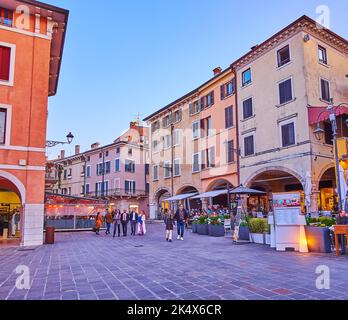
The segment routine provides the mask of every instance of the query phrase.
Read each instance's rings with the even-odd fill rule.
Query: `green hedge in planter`
[[[252,218],[254,219],[250,219],[248,224],[250,231],[250,233],[257,234],[261,234],[265,233],[268,227],[268,224],[266,220],[265,219],[257,218]]]
[[[308,226],[326,227],[331,227],[336,224],[336,220],[334,218],[328,217],[322,217],[318,218],[312,218],[308,219]]]

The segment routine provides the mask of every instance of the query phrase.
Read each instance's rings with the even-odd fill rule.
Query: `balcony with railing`
[[[86,193],[86,196],[89,197],[94,198],[92,197],[100,198],[107,197],[111,198],[124,197],[131,197],[140,198],[149,196],[147,190],[130,190],[118,188],[119,189],[111,189],[94,191]]]

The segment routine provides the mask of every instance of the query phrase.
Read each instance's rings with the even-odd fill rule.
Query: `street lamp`
[[[70,131],[69,134],[65,137],[67,138],[67,142],[58,141],[54,141],[50,140],[46,141],[46,147],[51,148],[49,147],[54,147],[58,145],[71,144],[74,138],[74,136]]]
[[[332,128],[334,144],[335,159],[336,177],[337,184],[338,190],[338,210],[340,211],[342,210],[341,187],[341,182],[339,176],[340,168],[338,155],[337,132],[337,121],[336,116],[337,118],[336,112],[340,107],[344,106],[348,106],[348,104],[346,103],[342,103],[337,106],[334,106],[333,101],[333,99],[330,99],[330,103],[325,111],[322,111],[318,116],[317,123],[317,127],[315,131],[313,132],[318,140],[320,141],[322,139],[325,132],[320,126],[320,119],[323,114],[327,112],[331,113],[330,114],[329,118]],[[348,120],[346,120],[346,124],[348,128]]]

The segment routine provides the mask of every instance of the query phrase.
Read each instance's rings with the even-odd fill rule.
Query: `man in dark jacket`
[[[177,222],[178,239],[177,237],[177,239],[182,241],[184,240],[184,236],[185,224],[189,217],[189,215],[187,211],[184,207],[183,204],[180,204],[179,208],[176,212],[175,217],[174,217]]]
[[[124,209],[122,214],[121,215],[121,221],[123,232],[123,236],[125,237],[127,236],[127,232],[129,217],[126,209]]]
[[[130,214],[129,218],[131,225],[131,235],[134,236],[135,236],[136,232],[136,226],[138,218],[138,215],[134,209],[133,209]]]

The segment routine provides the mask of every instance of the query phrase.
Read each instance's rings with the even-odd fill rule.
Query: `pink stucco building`
[[[139,122],[131,122],[129,130],[116,139],[113,143],[102,147],[99,143],[92,144],[91,149],[85,152],[81,153],[78,147],[76,149],[76,155],[67,158],[63,157],[54,161],[56,169],[56,175],[57,181],[51,191],[57,194],[61,194],[69,196],[95,198],[107,200],[111,209],[134,209],[139,212],[143,210],[148,214],[149,209],[148,200],[149,187],[148,182],[148,128],[141,126]]]

